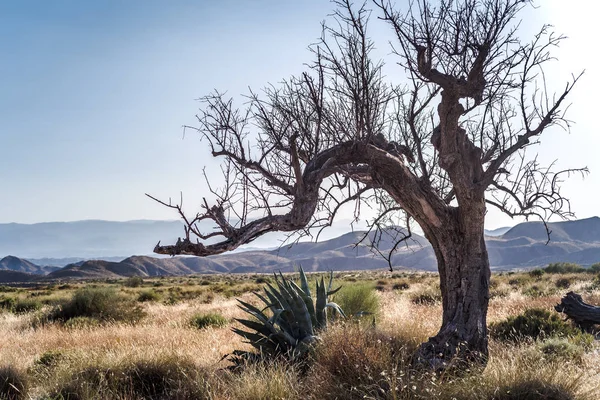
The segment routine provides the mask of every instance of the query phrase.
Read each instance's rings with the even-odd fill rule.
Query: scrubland
[[[0,287],[0,398],[19,399],[497,399],[600,399],[600,349],[595,338],[565,324],[553,308],[567,291],[577,291],[589,303],[600,304],[600,276],[583,272],[558,273],[526,272],[493,274],[488,322],[492,328],[489,363],[484,371],[466,371],[459,375],[437,375],[413,369],[410,358],[418,344],[435,334],[440,324],[441,312],[438,278],[435,274],[367,271],[336,273],[334,283],[343,287],[333,298],[349,315],[368,310],[363,317],[338,318],[324,331],[303,363],[290,363],[282,359],[248,365],[234,370],[225,356],[237,349],[251,349],[231,328],[240,326],[234,318],[248,318],[237,306],[236,298],[259,305],[252,292],[273,279],[265,275],[208,276],[57,283],[25,288]],[[543,323],[533,319],[525,320],[525,325],[516,325],[514,317],[526,314],[531,318],[537,312]]]

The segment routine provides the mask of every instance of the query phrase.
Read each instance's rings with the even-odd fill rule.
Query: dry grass
[[[268,399],[341,399],[364,398],[389,399],[600,399],[600,357],[597,348],[571,359],[553,359],[544,354],[536,344],[520,344],[490,343],[490,360],[484,374],[469,374],[459,379],[445,379],[411,370],[410,355],[417,345],[436,332],[441,321],[441,304],[415,304],[412,300],[417,294],[435,290],[436,278],[430,274],[396,275],[381,273],[346,273],[347,284],[383,281],[386,289],[377,293],[381,311],[374,327],[367,323],[342,323],[332,325],[315,349],[309,366],[304,368],[282,364],[254,365],[240,372],[229,372],[222,357],[236,349],[249,348],[231,329],[235,321],[223,327],[210,327],[200,330],[190,327],[189,319],[196,314],[218,313],[230,321],[244,316],[233,297],[216,293],[208,305],[205,298],[186,299],[170,305],[159,302],[141,303],[148,316],[136,324],[114,323],[94,326],[70,328],[58,323],[34,325],[39,313],[47,312],[51,306],[47,304],[42,311],[25,314],[0,313],[0,358],[3,364],[26,375],[30,389],[27,398],[39,399],[77,389],[79,398],[113,398],[126,399],[155,398]],[[537,281],[527,274],[494,276],[494,289],[513,288],[504,297],[493,297],[490,303],[489,322],[499,321],[533,307],[551,310],[567,290],[556,288],[555,282],[562,276],[544,277],[536,283],[551,286],[557,290],[553,295],[532,298],[524,295],[522,289]],[[232,293],[243,287],[255,288],[257,276],[231,278],[232,284],[211,278],[165,282],[163,290],[183,284],[188,291],[202,290],[208,293],[211,287],[227,285]],[[581,290],[588,301],[600,303],[600,291],[583,292],[592,282],[594,276],[569,274],[570,290]],[[136,381],[139,376],[165,383],[158,388]],[[102,384],[85,386],[92,376],[103,376]],[[390,290],[396,282],[406,282],[410,287],[405,290]],[[47,296],[66,296],[81,284],[65,291],[51,292]],[[244,300],[254,302],[254,295],[243,293]],[[148,281],[139,290],[145,290],[155,282]],[[522,279],[519,285],[508,283],[516,278]],[[124,379],[106,371],[118,371]]]

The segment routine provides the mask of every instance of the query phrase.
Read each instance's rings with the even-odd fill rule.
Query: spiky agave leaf
[[[339,305],[328,301],[328,295],[334,293],[340,288],[332,290],[333,271],[330,274],[327,287],[323,277],[316,284],[316,300],[312,296],[305,273],[300,266],[300,285],[284,277],[282,273],[274,274],[275,280],[275,285],[269,283],[263,288],[264,294],[254,293],[264,305],[262,309],[252,304],[239,300],[239,307],[255,319],[235,319],[242,325],[252,332],[236,328],[232,329],[235,333],[245,338],[259,353],[254,353],[239,351],[232,353],[230,360],[237,364],[242,360],[253,360],[282,355],[289,359],[296,359],[303,356],[318,338],[314,332],[326,328],[327,316],[326,308],[334,309],[338,314],[345,316]],[[270,315],[264,313],[268,310]]]

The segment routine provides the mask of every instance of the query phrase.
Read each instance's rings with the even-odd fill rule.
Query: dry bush
[[[302,383],[300,371],[290,364],[273,362],[268,364],[264,363],[249,364],[244,368],[242,372],[228,373],[223,377],[222,386],[223,398],[241,400],[269,400],[276,399],[281,400],[306,399],[308,388]]]
[[[89,400],[98,398],[125,399],[208,399],[210,387],[208,383],[207,374],[188,359],[172,356],[164,356],[156,359],[142,359],[127,361],[114,365],[107,363],[93,364],[82,367],[76,370],[65,380],[57,383],[55,389],[48,395],[52,398]]]
[[[86,287],[75,292],[70,300],[63,305],[57,307],[48,315],[48,319],[52,321],[57,321],[66,322],[71,319],[82,317],[95,319],[103,322],[118,321],[133,323],[137,322],[146,315],[144,311],[131,299],[119,293],[113,287]]]
[[[2,366],[0,369],[0,399],[5,400],[18,400],[27,398],[29,384],[27,375],[22,371],[12,366]]]
[[[391,388],[390,377],[395,376],[399,365],[405,364],[409,357],[415,349],[412,343],[404,343],[376,329],[363,327],[352,324],[338,324],[323,335],[322,342],[314,351],[314,362],[307,378],[307,388],[313,388],[312,397],[318,399],[337,399],[342,392],[346,399],[361,399],[366,397],[370,398],[380,396]]]

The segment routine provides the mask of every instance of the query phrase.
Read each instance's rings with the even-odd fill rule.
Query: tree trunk
[[[555,306],[555,310],[566,314],[569,320],[570,319],[581,328],[587,332],[592,333],[593,331],[593,327],[600,324],[600,307],[585,303],[580,295],[573,292],[569,292],[561,299],[561,303]]]
[[[488,356],[488,340],[486,320],[489,296],[490,266],[484,238],[484,229],[485,207],[469,207],[466,215],[462,215],[460,209],[456,209],[456,223],[432,230],[427,229],[426,235],[432,244],[437,257],[443,306],[442,326],[436,336],[432,337],[420,347],[415,360],[417,364],[439,371],[464,369],[466,363],[468,366],[480,365],[485,368]]]

